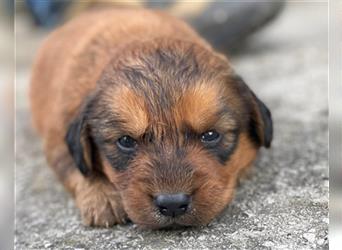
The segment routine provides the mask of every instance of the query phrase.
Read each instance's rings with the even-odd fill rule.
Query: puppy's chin
[[[154,221],[152,224],[150,219],[146,220],[151,222],[148,223],[143,221],[133,221],[139,228],[144,229],[149,229],[153,230],[160,229],[167,229],[165,230],[174,229],[180,229],[186,227],[193,227],[204,226],[208,224],[211,220],[206,223],[202,222],[203,223],[199,223],[199,219],[195,217],[185,215],[184,217],[168,218],[167,217],[161,218],[160,215],[150,215],[150,216],[154,217]]]
[[[150,214],[145,216],[145,220],[135,220],[130,217],[133,223],[135,223],[139,228],[144,229],[149,229],[153,230],[158,229],[177,229],[189,227],[199,227],[208,225],[218,214],[214,214],[210,217],[205,217],[200,215],[205,213],[205,211],[201,211],[204,213],[194,214],[195,209],[187,214],[177,217],[173,218],[162,216],[158,212]]]

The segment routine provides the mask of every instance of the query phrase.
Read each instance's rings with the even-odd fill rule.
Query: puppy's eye
[[[202,134],[201,135],[201,141],[204,143],[210,144],[214,144],[220,141],[221,137],[221,135],[217,132],[215,130],[211,130],[206,132]]]
[[[118,139],[117,144],[120,149],[127,152],[131,152],[134,151],[137,145],[136,139],[135,141],[132,137],[126,135]]]

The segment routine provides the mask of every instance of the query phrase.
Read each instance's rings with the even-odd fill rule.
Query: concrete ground
[[[17,151],[16,186],[16,249],[188,249],[328,249],[328,190],[329,186],[328,171],[328,132],[327,119],[328,115],[327,92],[328,75],[327,56],[327,3],[291,3],[274,23],[252,38],[246,48],[240,54],[232,56],[231,60],[237,70],[257,94],[271,109],[274,121],[275,133],[272,149],[262,150],[253,170],[251,178],[244,181],[238,189],[234,200],[219,218],[206,227],[156,231],[142,230],[132,224],[105,229],[89,228],[82,226],[78,212],[69,196],[63,189],[47,166],[41,148],[41,143],[30,127],[30,118],[26,95],[31,57],[41,36],[34,40],[33,33],[19,26],[17,36],[17,110],[16,147]]]

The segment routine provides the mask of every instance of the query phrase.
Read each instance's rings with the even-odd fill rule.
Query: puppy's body
[[[151,227],[161,227],[173,224],[188,225],[206,224],[223,209],[232,197],[238,174],[252,163],[260,146],[269,146],[272,134],[270,115],[267,109],[234,73],[223,56],[218,54],[190,28],[182,22],[163,13],[144,10],[104,10],[84,14],[52,33],[44,43],[34,66],[30,93],[34,125],[43,138],[47,159],[59,178],[74,196],[86,224],[105,226],[124,222],[128,215],[134,222]],[[181,193],[191,196],[191,203],[185,215],[170,218],[156,208],[154,198],[160,194]],[[197,141],[198,136],[207,136],[206,131],[219,131],[221,138],[215,145]],[[126,135],[134,139],[135,148],[116,147],[116,143],[125,137],[124,145],[128,145]]]

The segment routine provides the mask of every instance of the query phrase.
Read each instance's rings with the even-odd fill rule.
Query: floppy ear
[[[273,125],[271,113],[267,107],[254,93],[243,80],[239,75],[234,77],[237,82],[239,86],[240,91],[244,92],[244,96],[247,100],[250,111],[249,126],[249,133],[252,139],[259,145],[268,148],[270,148],[273,137]]]
[[[90,171],[92,168],[92,163],[93,159],[92,155],[93,153],[92,144],[89,131],[89,127],[87,123],[87,119],[85,109],[75,118],[69,126],[65,137],[65,141],[68,147],[69,151],[72,156],[74,160],[76,165],[82,174],[86,176],[89,175]]]
[[[271,147],[271,143],[273,138],[273,124],[270,110],[267,107],[251,90],[251,93],[254,99],[255,103],[254,111],[252,111],[252,116],[250,120],[250,132],[252,136],[254,136],[261,145],[267,148]]]

